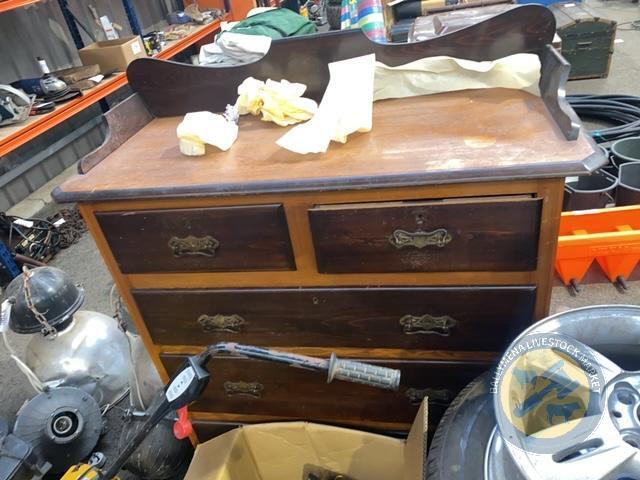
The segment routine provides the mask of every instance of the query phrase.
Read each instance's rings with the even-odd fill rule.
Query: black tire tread
[[[441,418],[428,450],[427,467],[427,474],[426,478],[430,480],[447,480],[440,477],[438,468],[441,463],[441,454],[446,434],[449,426],[461,404],[465,402],[470,393],[477,388],[479,384],[483,384],[492,372],[488,371],[479,376],[462,389],[449,406]]]

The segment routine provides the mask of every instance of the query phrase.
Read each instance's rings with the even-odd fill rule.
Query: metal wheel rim
[[[640,375],[636,374],[640,367],[640,307],[629,305],[603,305],[572,310],[547,317],[523,332],[511,345],[517,344],[525,335],[537,333],[563,333],[605,355],[615,354],[628,370],[635,370],[635,375],[621,379],[616,363],[606,364],[608,385],[602,393],[606,409],[603,413],[603,421],[598,424],[598,431],[594,433],[594,438],[605,438],[607,443],[595,448],[593,453],[578,456],[576,460],[570,460],[569,469],[553,470],[557,463],[550,462],[551,458],[538,455],[524,454],[504,441],[497,426],[486,447],[484,475],[485,480],[496,480],[503,477],[513,480],[576,478],[600,480],[640,478],[640,416]],[[621,408],[617,389],[626,387],[633,386],[634,404],[621,403],[632,413],[624,418],[626,423],[616,424],[616,419],[609,413]],[[631,442],[624,438],[625,432],[630,434]],[[627,423],[633,417],[634,424]],[[606,357],[597,360],[607,361]],[[596,464],[591,460],[598,458]],[[619,437],[613,437],[615,431]]]

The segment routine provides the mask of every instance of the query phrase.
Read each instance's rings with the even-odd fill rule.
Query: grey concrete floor
[[[110,306],[109,295],[113,282],[90,236],[86,233],[77,244],[59,254],[50,264],[65,270],[86,289],[86,301],[83,308],[109,314],[113,313]],[[617,37],[623,41],[616,44],[610,75],[605,79],[568,82],[568,93],[621,93],[635,95],[640,95],[640,81],[638,75],[640,71],[640,31],[619,31]],[[602,274],[595,269],[588,276],[588,283],[583,286],[583,290],[578,296],[573,296],[558,282],[554,288],[551,309],[552,313],[587,305],[606,304],[640,304],[640,280],[629,282],[630,289],[625,293],[621,293],[608,283]],[[11,422],[20,406],[35,394],[8,356],[4,348],[0,348],[0,415]],[[601,14],[603,18],[613,19],[621,23],[640,19],[640,8],[626,0],[611,0],[607,2],[591,0],[586,3]],[[14,334],[10,337],[12,343],[18,352],[22,351],[28,339]]]

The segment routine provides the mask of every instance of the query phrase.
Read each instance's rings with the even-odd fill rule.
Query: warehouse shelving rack
[[[0,158],[94,104],[127,85],[126,73],[119,73],[105,80],[95,87],[84,92],[82,96],[58,106],[52,112],[31,117],[26,121],[16,125],[0,127]],[[185,37],[174,42],[170,42],[154,57],[161,59],[170,59],[192,45],[215,33],[220,27],[220,19],[210,23],[196,28]],[[68,7],[67,0],[58,0],[61,9],[71,35],[77,48],[82,48],[84,45],[76,24]],[[134,34],[141,34],[141,27],[131,0],[121,0]],[[4,12],[38,2],[40,0],[2,0],[0,4],[0,12]],[[229,1],[225,0],[224,4],[226,12],[230,12]],[[229,13],[225,13],[224,20],[230,19]]]

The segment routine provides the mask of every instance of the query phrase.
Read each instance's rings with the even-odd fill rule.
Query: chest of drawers
[[[211,363],[212,381],[191,411],[203,439],[236,423],[299,419],[386,430],[407,430],[424,395],[430,397],[430,421],[435,425],[453,396],[469,381],[491,366],[496,356],[519,331],[548,313],[552,270],[565,176],[587,173],[604,161],[584,133],[567,141],[540,98],[521,91],[490,88],[374,103],[373,132],[353,135],[345,145],[333,145],[325,155],[300,156],[280,149],[274,142],[283,132],[278,126],[242,117],[239,138],[231,150],[191,159],[180,155],[175,137],[176,116],[152,117],[136,95],[106,116],[115,132],[102,148],[81,161],[81,171],[54,192],[56,200],[77,202],[152,358],[164,378],[179,366],[182,358],[213,342],[234,341],[325,357],[331,353],[401,369],[402,378],[399,392],[384,392],[358,385],[332,383],[305,371],[248,359],[220,358]],[[168,108],[147,94],[150,110]],[[137,127],[126,135],[118,117]]]

